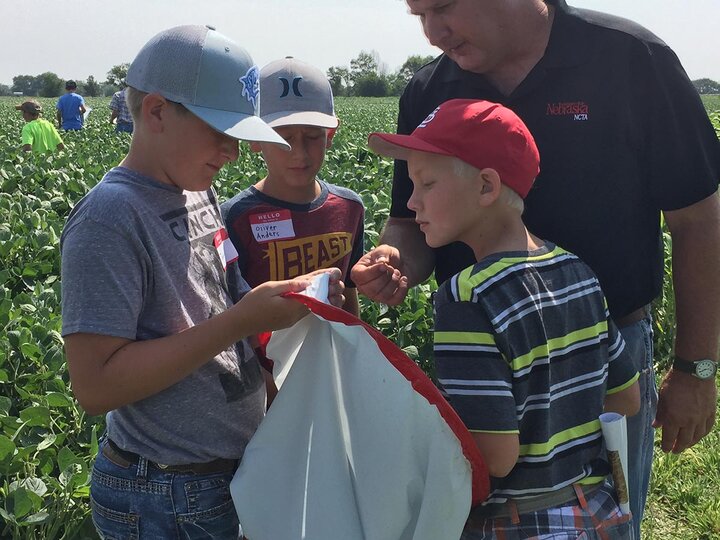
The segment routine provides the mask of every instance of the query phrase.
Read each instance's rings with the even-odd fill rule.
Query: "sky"
[[[15,75],[35,75],[50,71],[65,79],[85,80],[91,74],[101,83],[114,65],[131,61],[142,45],[158,31],[180,24],[209,24],[247,49],[258,66],[291,54],[324,70],[332,66],[347,66],[362,51],[375,51],[389,72],[396,71],[411,54],[436,55],[439,51],[427,43],[417,18],[408,14],[404,0],[120,0],[0,0],[0,36],[4,44],[0,49],[0,83],[10,85]],[[571,5],[613,13],[636,21],[660,36],[677,54],[691,79],[707,78],[720,81],[720,56],[717,43],[720,17],[720,0],[694,0],[687,2],[672,0],[568,0]]]

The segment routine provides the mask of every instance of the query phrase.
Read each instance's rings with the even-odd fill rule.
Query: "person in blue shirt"
[[[83,116],[87,110],[85,106],[84,98],[80,95],[76,93],[77,86],[74,80],[68,80],[65,85],[66,93],[60,97],[56,105],[57,113],[58,126],[66,131],[71,130],[80,130],[83,126]]]

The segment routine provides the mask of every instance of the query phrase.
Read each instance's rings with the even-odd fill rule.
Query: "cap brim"
[[[280,145],[284,148],[289,150],[291,146],[267,124],[257,116],[234,112],[207,108],[194,105],[182,104],[186,108],[216,130],[236,139],[249,141],[273,143]]]
[[[376,153],[383,156],[402,160],[406,160],[411,151],[417,151],[449,156],[454,154],[428,143],[417,137],[410,135],[404,135],[384,133],[371,133],[368,138],[368,146]]]
[[[298,112],[292,111],[283,111],[262,116],[263,120],[272,127],[276,127],[292,125],[306,125],[331,129],[336,129],[339,124],[338,118],[332,115],[314,111],[302,111]]]

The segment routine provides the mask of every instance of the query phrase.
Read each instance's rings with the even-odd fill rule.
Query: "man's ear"
[[[501,181],[498,173],[495,169],[489,168],[481,169],[476,180],[479,184],[480,189],[479,194],[479,201],[482,206],[489,206],[495,202],[500,195],[501,187]]]
[[[254,141],[248,141],[249,145],[250,148],[252,152],[258,153],[262,151],[262,147],[260,142]]]
[[[164,131],[164,120],[168,112],[170,105],[165,98],[158,94],[154,93],[150,93],[143,98],[141,113],[143,123],[151,132],[158,133]]]

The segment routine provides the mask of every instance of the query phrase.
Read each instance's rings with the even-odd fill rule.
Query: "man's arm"
[[[28,152],[32,150],[32,146],[29,144],[25,144],[22,146],[22,150],[25,152]]]
[[[665,218],[672,237],[672,258],[676,316],[676,329],[675,352],[679,357],[688,360],[707,358],[717,361],[720,332],[720,201],[716,193],[709,197],[683,209],[665,212]],[[711,431],[715,419],[717,395],[716,380],[700,380],[689,374],[670,369],[660,386],[658,408],[654,426],[662,428],[662,449],[666,452],[672,451],[678,453],[692,446]]]
[[[58,127],[62,127],[62,115],[60,110],[58,109],[56,113],[57,123],[58,121]]]
[[[435,265],[434,251],[426,244],[424,235],[413,218],[405,218],[389,217],[380,239],[380,245],[363,256],[353,268],[351,276],[359,291],[372,300],[392,305],[400,304],[405,298],[408,288],[423,282],[431,275]]]
[[[110,124],[112,125],[117,117],[118,117],[118,111],[114,109],[111,112],[110,120]]]

